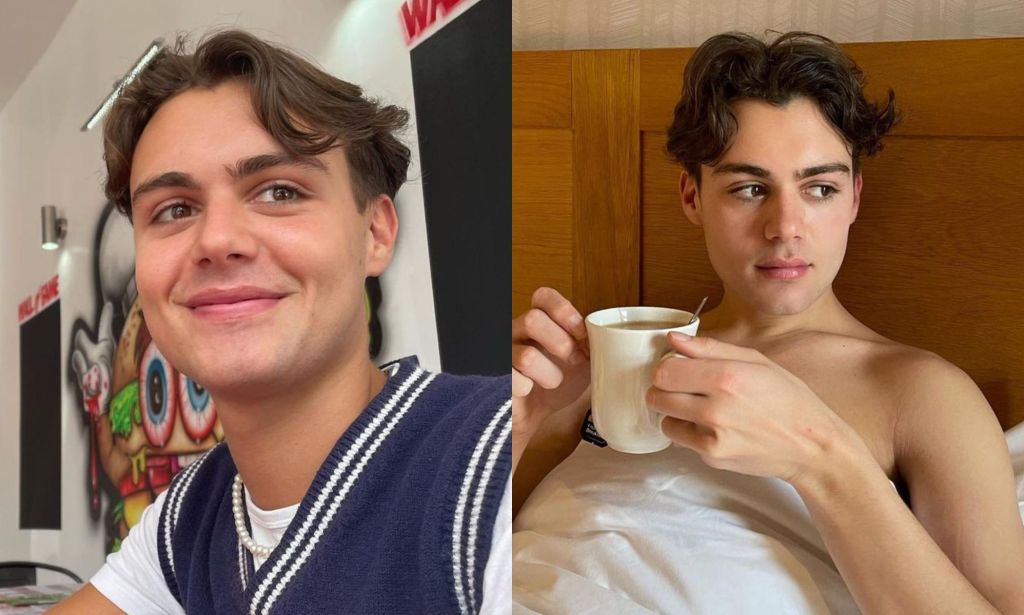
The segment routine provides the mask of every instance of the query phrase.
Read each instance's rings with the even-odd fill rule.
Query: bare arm
[[[517,515],[520,507],[544,477],[573,452],[580,441],[580,428],[585,414],[590,405],[590,396],[586,393],[582,398],[572,405],[548,417],[534,433],[522,455],[513,477],[513,518]]]
[[[1024,585],[1020,584],[1019,571],[1024,569],[1024,531],[1015,500],[1011,468],[1004,439],[990,407],[969,377],[939,358],[929,358],[916,367],[903,398],[895,436],[897,464],[910,488],[913,513],[904,505],[862,443],[843,442],[831,450],[821,472],[808,473],[793,483],[804,500],[854,598],[864,613],[1024,613]]]
[[[56,615],[72,615],[76,614],[93,615],[123,615],[123,611],[101,593],[90,583],[86,583],[81,589],[71,596],[58,604],[47,612]]]

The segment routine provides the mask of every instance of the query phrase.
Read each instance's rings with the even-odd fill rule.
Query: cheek
[[[752,251],[747,240],[744,223],[738,221],[733,223],[721,222],[705,228],[705,239],[708,252],[713,263],[724,264],[747,260]]]
[[[166,294],[173,281],[173,258],[164,250],[159,250],[154,246],[137,244],[137,250],[135,266],[137,288],[144,309],[148,307],[158,305],[160,297]]]
[[[341,281],[360,272],[365,250],[357,227],[347,219],[331,216],[318,216],[287,227],[279,226],[265,239],[274,246],[270,251],[276,255],[279,265],[295,278],[323,285],[336,285]]]

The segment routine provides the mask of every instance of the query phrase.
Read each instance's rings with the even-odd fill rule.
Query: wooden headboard
[[[851,44],[843,46],[867,73],[869,96],[877,100],[892,86],[905,116],[879,156],[865,161],[861,212],[852,230],[846,261],[835,285],[837,295],[856,317],[889,338],[937,352],[969,373],[982,389],[1006,429],[1024,420],[1024,112],[1023,38]],[[541,285],[556,287],[585,312],[603,307],[640,303],[692,309],[702,296],[710,295],[710,308],[722,298],[721,286],[708,262],[700,229],[686,222],[677,197],[678,166],[664,153],[665,131],[681,89],[682,70],[693,49],[513,52],[513,315],[526,310],[532,290]]]

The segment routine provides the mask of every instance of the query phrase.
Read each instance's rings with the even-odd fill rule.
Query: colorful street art
[[[173,477],[203,452],[224,438],[214,401],[202,385],[177,371],[163,356],[153,342],[139,304],[134,279],[134,245],[129,224],[108,203],[100,217],[96,232],[94,269],[97,319],[89,321],[79,317],[73,325],[67,372],[80,394],[79,401],[90,437],[87,476],[91,516],[98,522],[105,509],[103,523],[107,532],[107,552],[117,550],[130,528],[138,522],[144,508],[166,489]],[[382,332],[378,314],[381,298],[379,279],[367,280],[366,295],[371,357],[376,357],[382,345]]]

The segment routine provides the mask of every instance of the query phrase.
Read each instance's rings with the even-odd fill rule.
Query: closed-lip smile
[[[189,296],[183,305],[191,309],[196,316],[213,320],[234,319],[253,315],[271,308],[287,294],[255,286],[238,286],[227,288],[214,288],[201,291]]]

